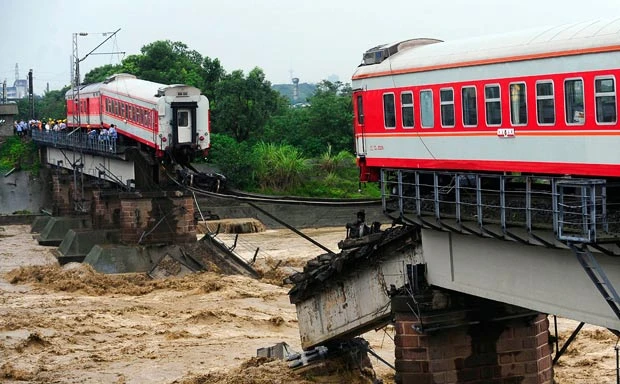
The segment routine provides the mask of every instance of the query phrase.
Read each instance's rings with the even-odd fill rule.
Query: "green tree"
[[[213,108],[213,128],[214,132],[227,134],[235,138],[239,143],[251,138],[255,139],[262,136],[265,125],[272,115],[276,114],[283,109],[287,102],[279,93],[271,89],[271,83],[265,79],[264,71],[256,66],[246,77],[242,71],[238,70],[226,75],[216,84],[214,96],[215,101],[215,108]]]
[[[49,118],[59,119],[67,117],[66,102],[65,94],[72,88],[70,86],[66,86],[59,90],[53,90],[46,92],[41,101],[39,108],[35,110],[35,116],[41,120]]]
[[[299,148],[309,156],[318,156],[330,147],[333,152],[339,152],[345,150],[351,152],[353,147],[352,113],[351,90],[350,85],[339,82],[333,83],[325,80],[318,84],[314,95],[309,98],[309,107],[291,108],[279,115],[272,117],[265,131],[264,140],[293,145]]]
[[[52,90],[46,93],[41,97],[35,97],[34,102],[34,119],[45,120],[49,118],[56,119],[61,119],[66,117],[66,105],[65,94],[70,89],[70,85],[58,90]],[[30,112],[30,108],[28,99],[21,99],[17,101],[19,113],[17,117],[20,119],[27,120],[31,118]]]
[[[93,69],[85,75],[82,84],[90,84],[104,81],[105,79],[114,74],[123,72],[123,65],[116,65],[108,64]]]
[[[87,73],[84,79],[84,84],[99,82],[116,73],[130,73],[141,79],[166,84],[185,84],[197,87],[208,97],[212,96],[214,85],[224,76],[225,72],[218,59],[212,59],[208,57],[203,57],[199,52],[189,49],[187,45],[181,42],[173,42],[169,40],[160,40],[146,45],[141,48],[140,54],[130,55],[124,59],[120,65],[105,65],[94,69]]]
[[[317,92],[310,98],[309,117],[309,127],[312,132],[307,132],[308,136],[308,153],[312,155],[317,155],[326,150],[327,146],[331,145],[333,152],[339,152],[345,150],[352,151],[353,145],[353,135],[352,122],[353,116],[350,86],[344,84],[340,82],[333,83],[325,80],[317,85]]]

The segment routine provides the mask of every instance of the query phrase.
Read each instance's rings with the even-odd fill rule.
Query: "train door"
[[[186,144],[195,142],[196,132],[196,113],[197,103],[193,102],[186,103],[180,102],[173,102],[171,105],[173,112],[174,119],[173,124],[173,136],[174,144]]]
[[[354,119],[355,148],[355,151],[358,157],[366,155],[366,144],[364,110],[363,93],[361,90],[353,93],[355,118]]]
[[[188,109],[178,109],[177,112],[178,141],[180,143],[192,142],[192,137],[191,132],[192,122],[191,111]]]

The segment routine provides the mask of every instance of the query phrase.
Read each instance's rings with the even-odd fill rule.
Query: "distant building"
[[[14,135],[13,129],[13,125],[16,117],[18,113],[18,108],[16,103],[8,103],[6,104],[0,104],[0,136],[10,136]]]
[[[15,92],[16,96],[15,97],[16,99],[20,99],[24,98],[28,96],[28,81],[25,79],[16,79],[14,83]]]
[[[15,70],[15,80],[12,87],[6,87],[7,93],[7,99],[15,100],[24,98],[28,97],[28,80],[19,78],[19,67],[16,63]]]

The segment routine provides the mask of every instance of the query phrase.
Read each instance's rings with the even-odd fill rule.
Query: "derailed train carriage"
[[[355,143],[361,181],[381,181],[384,198],[395,203],[385,211],[398,211],[400,217],[414,217],[415,221],[440,228],[461,231],[465,213],[477,223],[467,230],[479,233],[485,224],[485,212],[494,212],[501,229],[492,233],[498,237],[506,237],[510,217],[525,223],[530,234],[536,220],[550,222],[561,239],[591,242],[608,229],[609,219],[616,221],[614,233],[620,233],[620,221],[610,209],[619,210],[608,203],[608,197],[615,199],[620,175],[620,127],[618,121],[617,80],[620,75],[620,19],[579,23],[447,42],[435,39],[414,39],[375,47],[364,53],[362,62],[352,76]],[[511,190],[520,192],[521,206],[514,208],[509,194]],[[422,220],[426,210],[435,220]],[[446,225],[445,217],[451,217],[452,226]],[[578,234],[562,236],[570,231]],[[536,198],[537,188],[543,190]],[[467,200],[464,193],[474,197]]]
[[[356,148],[362,181],[377,181],[381,168],[459,170],[481,172],[512,172],[603,177],[620,177],[620,128],[618,124],[617,79],[620,75],[620,20],[582,23],[530,30],[516,33],[446,42],[433,39],[416,39],[376,47],[366,52],[352,79],[355,118],[354,125]]]
[[[119,135],[127,146],[137,146],[150,152],[154,157],[184,164],[188,163],[197,156],[206,156],[210,146],[209,100],[197,88],[180,84],[166,85],[140,79],[128,74],[117,74],[110,77],[103,82],[81,86],[66,93],[67,109],[67,123],[70,128],[95,129],[107,129],[114,124]]]

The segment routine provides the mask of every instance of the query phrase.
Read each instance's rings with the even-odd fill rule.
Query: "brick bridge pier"
[[[120,242],[127,245],[138,244],[144,245],[155,244],[172,244],[196,242],[196,226],[194,220],[194,205],[193,198],[178,191],[134,192],[121,192],[117,190],[103,189],[95,182],[84,186],[84,191],[79,203],[84,209],[82,215],[91,215],[93,230],[120,230]],[[52,175],[53,216],[72,216],[76,214],[74,196],[80,196],[83,191],[76,191],[72,175],[59,173]]]
[[[392,310],[395,322],[395,348],[396,382],[400,384],[483,384],[551,384],[553,380],[551,349],[549,342],[549,322],[546,315],[505,304],[450,291],[433,290],[424,297],[397,296],[392,299]]]

